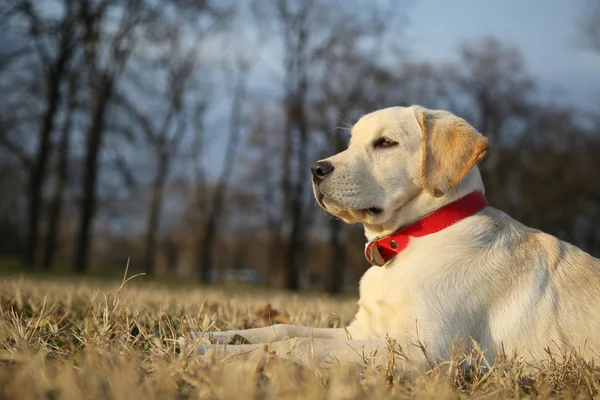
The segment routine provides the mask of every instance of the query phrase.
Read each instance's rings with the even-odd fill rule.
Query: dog
[[[451,358],[455,349],[469,349],[475,344],[491,364],[500,351],[531,361],[547,358],[549,349],[559,353],[573,349],[587,359],[594,358],[600,346],[600,261],[572,245],[540,231],[527,227],[488,205],[477,163],[489,152],[488,140],[463,119],[449,112],[413,106],[386,108],[364,116],[353,126],[348,149],[312,165],[313,191],[318,204],[328,212],[348,223],[363,223],[367,241],[365,256],[372,265],[360,280],[359,311],[348,327],[332,329],[279,325],[264,328],[210,333],[211,345],[200,345],[201,352],[212,350],[258,357],[266,344],[271,353],[303,363],[322,366],[332,362],[360,363],[367,354],[379,365],[388,361],[390,342],[402,349],[402,362],[411,362],[412,368],[425,369],[433,363]],[[240,335],[251,344],[228,345]]]

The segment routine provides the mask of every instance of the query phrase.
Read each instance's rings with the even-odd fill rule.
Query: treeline
[[[134,266],[151,274],[192,276],[206,283],[234,275],[292,289],[313,285],[335,293],[353,285],[367,265],[362,256],[364,241],[360,227],[350,227],[318,210],[312,197],[309,173],[311,162],[346,148],[349,126],[365,113],[391,105],[419,104],[431,108],[446,108],[467,119],[489,138],[492,150],[481,166],[491,203],[527,224],[550,232],[600,255],[600,113],[578,110],[543,96],[535,77],[528,74],[518,49],[489,37],[466,42],[455,59],[445,64],[414,63],[400,45],[408,9],[404,2],[286,0],[246,1],[126,0],[6,0],[0,3],[0,222],[0,256],[19,260],[25,270],[69,269],[82,274],[94,269],[122,268],[130,255]],[[581,27],[582,43],[600,56],[599,8],[587,13]]]

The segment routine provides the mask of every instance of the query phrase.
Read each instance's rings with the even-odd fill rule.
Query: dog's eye
[[[376,139],[373,143],[373,148],[386,148],[395,146],[397,143],[388,139],[384,137]]]

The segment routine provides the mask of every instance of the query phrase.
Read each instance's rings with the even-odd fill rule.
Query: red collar
[[[479,192],[474,191],[458,200],[446,205],[421,219],[399,230],[388,236],[381,238],[376,238],[368,242],[365,247],[365,256],[367,260],[371,265],[382,266],[402,251],[408,246],[411,237],[421,237],[441,231],[450,226],[480,211],[488,205],[486,198]]]

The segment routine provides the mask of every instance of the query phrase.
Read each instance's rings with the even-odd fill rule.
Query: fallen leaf
[[[267,304],[263,306],[257,311],[256,316],[258,318],[252,318],[247,315],[243,318],[244,329],[248,329],[277,324],[284,324],[289,323],[289,318],[281,313],[277,310],[272,308],[271,304],[267,302]]]

